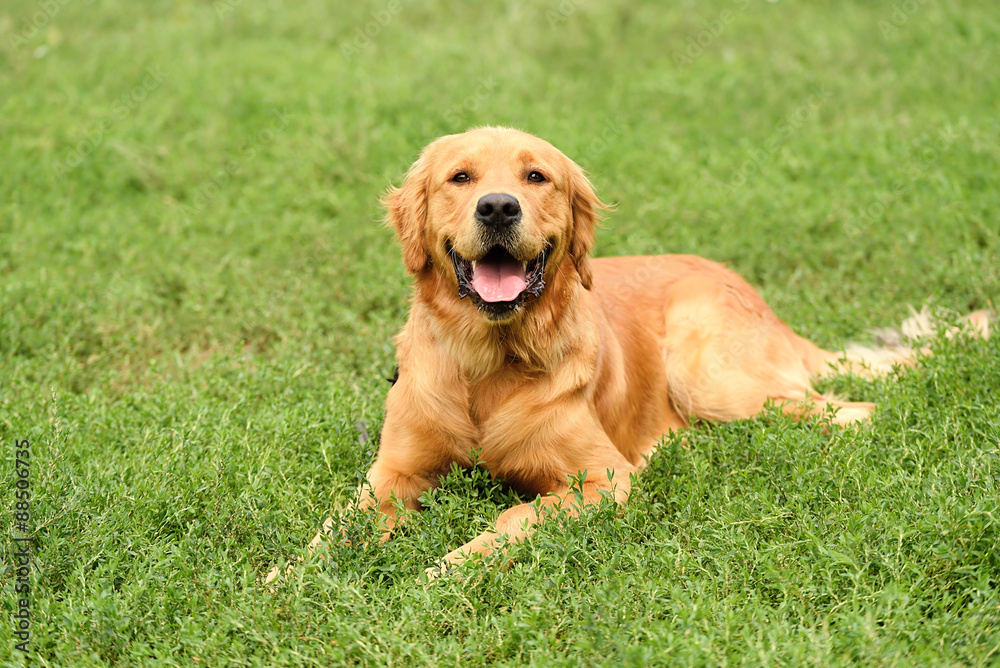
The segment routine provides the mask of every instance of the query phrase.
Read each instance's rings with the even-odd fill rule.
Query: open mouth
[[[549,248],[545,249],[536,257],[528,261],[519,260],[501,246],[494,246],[479,260],[466,260],[449,245],[448,252],[452,260],[458,282],[458,294],[460,298],[471,297],[479,309],[491,317],[498,318],[519,310],[527,296],[538,298],[545,289],[544,274]]]

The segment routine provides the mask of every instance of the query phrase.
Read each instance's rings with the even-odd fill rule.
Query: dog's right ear
[[[426,227],[428,198],[427,194],[428,178],[424,155],[421,156],[409,169],[400,188],[390,187],[381,201],[386,208],[386,223],[394,228],[401,246],[405,268],[411,275],[420,271],[426,266],[430,259],[424,236]]]

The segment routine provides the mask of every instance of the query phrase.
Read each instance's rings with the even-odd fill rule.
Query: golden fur
[[[629,493],[630,474],[639,471],[664,434],[688,426],[693,418],[720,421],[748,418],[772,401],[798,416],[834,410],[833,423],[845,424],[867,418],[874,404],[839,401],[813,391],[811,379],[829,372],[879,373],[911,360],[915,352],[899,345],[870,354],[846,355],[826,351],[792,332],[741,277],[721,265],[695,256],[589,258],[602,205],[581,169],[547,142],[522,132],[500,128],[483,128],[438,139],[424,150],[399,187],[385,197],[389,222],[395,230],[415,289],[408,321],[397,338],[398,380],[389,391],[380,447],[363,492],[362,505],[384,514],[387,539],[397,519],[396,500],[416,511],[421,493],[436,485],[452,463],[473,466],[473,452],[490,472],[542,504],[522,504],[501,512],[494,528],[444,556],[444,565],[456,565],[472,555],[489,553],[503,541],[522,540],[549,508],[578,513],[581,496],[571,493],[569,479],[586,471],[581,504],[597,503],[604,494],[624,503]],[[450,254],[474,260],[490,250],[475,211],[480,198],[489,193],[508,193],[520,202],[521,218],[508,240],[509,252],[524,261],[548,249],[544,291],[512,312],[489,318],[472,300],[458,298],[459,280]],[[985,315],[977,314],[976,324],[985,328]]]

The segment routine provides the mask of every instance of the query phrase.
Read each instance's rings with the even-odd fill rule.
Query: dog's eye
[[[537,171],[533,171],[528,174],[527,178],[530,182],[537,183],[541,183],[547,180],[543,174]]]
[[[465,183],[470,181],[470,176],[465,172],[457,172],[451,179],[452,182],[459,183]]]

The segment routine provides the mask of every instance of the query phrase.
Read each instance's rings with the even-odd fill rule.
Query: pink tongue
[[[521,263],[514,260],[488,261],[483,260],[477,263],[473,272],[472,286],[483,301],[488,302],[506,302],[515,300],[526,287],[525,275]]]

